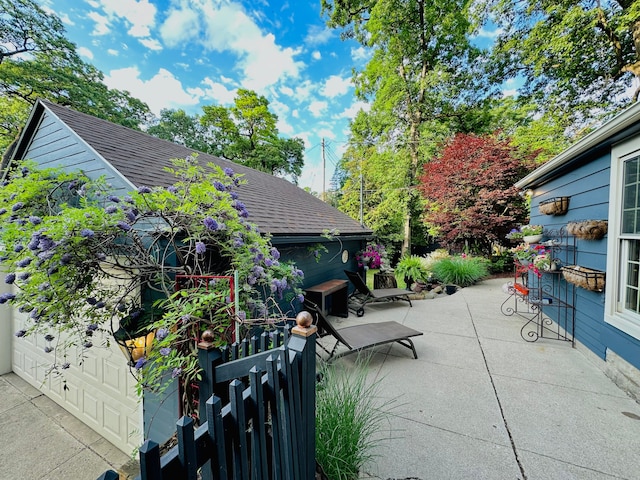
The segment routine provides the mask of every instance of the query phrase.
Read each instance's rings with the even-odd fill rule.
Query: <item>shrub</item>
[[[414,255],[406,256],[400,259],[395,269],[396,276],[402,278],[421,282],[426,281],[429,275],[428,271],[424,266],[421,257]],[[407,285],[408,288],[411,285]]]
[[[379,434],[389,415],[389,401],[379,399],[379,381],[371,383],[367,381],[366,361],[359,360],[355,365],[355,369],[347,368],[342,364],[325,364],[319,369],[322,380],[318,385],[316,396],[316,459],[327,479],[334,480],[354,480],[359,478],[359,473],[363,466],[375,457],[373,450],[384,438]]]
[[[462,287],[472,285],[488,275],[488,261],[482,257],[460,256],[454,256],[449,258],[445,258],[438,261],[433,265],[432,271],[437,279],[446,284],[453,284]]]

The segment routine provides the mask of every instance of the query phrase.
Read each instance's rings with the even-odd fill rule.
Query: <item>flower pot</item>
[[[535,235],[525,236],[523,238],[524,242],[528,244],[531,244],[538,243],[541,239],[542,241],[543,235],[541,234],[537,235]]]
[[[455,285],[446,285],[445,287],[445,291],[447,295],[451,295],[455,293],[457,290],[457,286]]]

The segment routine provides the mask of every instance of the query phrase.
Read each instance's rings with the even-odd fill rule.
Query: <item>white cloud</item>
[[[337,139],[336,138],[336,136],[333,130],[328,128],[322,128],[316,132],[318,137],[333,140]]]
[[[344,95],[348,92],[350,87],[352,86],[350,78],[344,78],[338,75],[331,75],[325,82],[324,86],[320,90],[320,94],[326,97],[331,98]]]
[[[321,60],[322,56],[320,52],[321,51],[316,50],[314,51],[313,51],[311,55],[314,60]]]
[[[106,16],[102,15],[97,12],[88,12],[87,17],[94,21],[96,24],[92,32],[92,35],[98,36],[107,35],[110,31],[110,24],[109,20]]]
[[[356,62],[364,61],[368,60],[371,56],[371,51],[361,46],[356,48],[351,48],[351,56],[353,61]]]
[[[495,39],[504,32],[502,28],[496,28],[492,30],[489,30],[484,27],[482,27],[474,37],[481,38]]]
[[[294,109],[292,112],[292,117],[298,119],[300,115],[298,109]]]
[[[229,4],[215,5],[211,2],[184,2],[180,7],[172,9],[161,29],[161,34],[165,43],[172,46],[184,44],[186,40],[201,42],[205,49],[221,52],[233,52],[239,59],[236,65],[244,75],[243,86],[257,91],[261,91],[285,78],[297,78],[304,64],[294,59],[303,51],[299,48],[282,47],[276,43],[275,35],[268,33],[263,33],[255,22],[239,4]]]
[[[91,60],[95,57],[94,56],[91,50],[85,47],[78,47],[77,50],[78,54],[82,56]]]
[[[279,132],[289,136],[293,135],[293,134],[295,130],[294,130],[293,126],[284,119],[279,117],[277,123],[276,121],[276,126]]]
[[[112,56],[118,56],[119,54],[118,50],[114,49],[107,49],[107,53]]]
[[[151,50],[157,51],[162,50],[162,46],[159,41],[149,38],[143,38],[139,40],[142,45]]]
[[[213,80],[207,77],[202,82],[205,86],[204,97],[215,100],[217,104],[226,105],[230,105],[232,104],[237,93],[237,89],[235,88],[230,89],[222,83],[213,81]]]
[[[327,108],[329,104],[325,101],[314,101],[309,104],[308,110],[312,113],[313,117],[320,117]]]
[[[295,88],[295,99],[300,102],[307,100],[310,96],[313,90],[315,90],[315,86],[313,84],[310,80],[306,80],[301,83],[297,84]]]
[[[128,29],[128,34],[137,38],[149,37],[151,29],[155,26],[155,16],[157,11],[156,7],[147,0],[99,0],[99,4],[110,20],[119,19],[124,19]]]
[[[333,31],[325,26],[311,25],[305,38],[305,43],[311,45],[318,45],[325,44],[331,39],[333,35]]]
[[[281,86],[280,89],[279,89],[282,94],[289,96],[293,96],[294,94],[294,93],[293,89],[287,86]]]
[[[184,90],[181,83],[172,73],[165,69],[161,69],[149,80],[140,79],[140,72],[135,66],[111,71],[105,77],[105,84],[110,88],[129,91],[135,97],[147,103],[154,114],[158,116],[162,108],[182,108],[197,105],[201,99],[197,96]]]
[[[353,103],[339,114],[336,116],[339,118],[354,119],[360,110],[362,110],[366,112],[370,110],[370,104],[360,101],[356,101]]]
[[[503,98],[516,96],[517,94],[517,90],[515,89],[504,89],[506,90],[502,90],[502,94]]]

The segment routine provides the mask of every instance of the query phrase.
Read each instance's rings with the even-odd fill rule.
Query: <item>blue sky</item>
[[[349,122],[365,104],[356,100],[351,79],[353,68],[362,68],[371,54],[354,41],[341,41],[338,32],[327,28],[320,14],[320,0],[296,0],[272,2],[265,0],[243,1],[217,0],[39,0],[42,7],[58,15],[64,23],[68,39],[77,44],[79,55],[105,73],[105,82],[109,87],[127,91],[147,103],[157,116],[162,108],[183,109],[191,114],[201,114],[203,105],[230,105],[238,88],[252,89],[269,99],[271,111],[278,115],[280,135],[303,138],[306,147],[305,166],[298,185],[322,192],[323,174],[321,141],[325,140],[325,183],[327,190],[336,164],[345,148]],[[491,37],[494,32],[486,32],[480,36]]]
[[[351,77],[352,68],[363,67],[369,55],[358,43],[341,41],[338,32],[327,29],[321,16],[319,0],[282,2],[251,1],[187,0],[41,0],[40,4],[60,17],[64,23],[68,39],[74,42],[84,60],[94,65],[105,74],[105,83],[110,87],[128,91],[148,104],[157,116],[162,108],[183,109],[191,114],[202,114],[201,106],[215,104],[230,106],[238,88],[252,89],[265,96],[279,119],[278,126],[281,135],[303,138],[306,146],[305,168],[298,184],[322,191],[322,163],[321,140],[325,138],[326,188],[343,151],[348,134],[348,122],[364,104],[355,100]]]

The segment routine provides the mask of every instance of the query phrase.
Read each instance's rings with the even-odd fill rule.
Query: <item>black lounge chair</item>
[[[317,305],[306,300],[303,307],[314,316],[314,323],[318,329],[318,337],[331,336],[337,341],[330,351],[319,341],[318,345],[330,356],[326,359],[328,361],[369,348],[395,342],[412,351],[414,358],[418,358],[413,342],[410,337],[423,335],[423,333],[393,321],[360,324],[337,329],[320,311]],[[336,355],[337,348],[341,344],[349,349]]]
[[[360,275],[356,272],[346,270],[344,271],[348,278],[355,287],[355,291],[350,295],[361,299],[361,304],[356,310],[357,317],[361,317],[364,313],[364,306],[368,303],[380,301],[390,301],[403,300],[408,302],[411,307],[412,305],[408,291],[398,288],[370,289]]]

